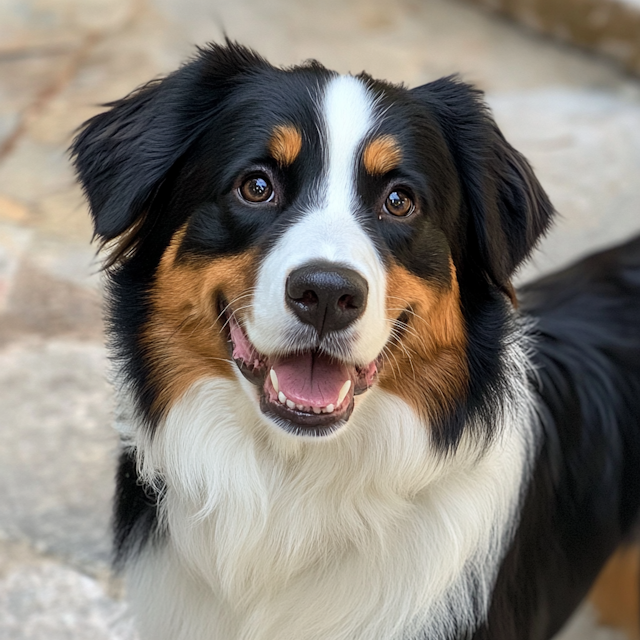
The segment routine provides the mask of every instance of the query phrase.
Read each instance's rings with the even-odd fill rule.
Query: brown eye
[[[252,203],[259,203],[268,202],[272,200],[274,193],[272,185],[266,177],[258,175],[259,176],[253,176],[245,180],[239,188],[239,195],[246,201]]]
[[[415,210],[415,205],[412,199],[406,192],[398,189],[393,191],[388,195],[384,205],[385,212],[397,217],[405,217],[411,214]]]

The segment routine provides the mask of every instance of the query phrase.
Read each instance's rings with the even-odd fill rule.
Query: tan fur
[[[519,302],[517,297],[517,293],[515,288],[511,282],[507,282],[504,288],[505,293],[509,299],[512,305],[515,309],[519,309]]]
[[[298,156],[302,147],[302,137],[300,132],[294,125],[278,125],[275,128],[269,144],[269,150],[273,158],[282,166],[287,166],[292,164]]]
[[[624,630],[630,640],[640,640],[640,548],[637,544],[621,546],[610,559],[601,572],[596,583],[592,588],[589,598],[597,610],[600,623]]]
[[[385,350],[385,363],[380,378],[381,386],[401,397],[427,420],[435,418],[452,407],[456,399],[464,394],[468,385],[468,369],[466,355],[466,334],[460,304],[455,268],[451,262],[451,283],[449,287],[432,284],[410,273],[402,266],[394,264],[388,272],[387,307],[390,317],[398,318],[404,308],[409,310],[409,321],[400,341],[392,341]]]
[[[372,175],[382,175],[395,168],[400,164],[402,157],[402,152],[398,143],[394,137],[390,135],[383,135],[369,142],[364,151],[363,156],[363,161],[366,171]]]
[[[114,239],[101,245],[106,249],[107,257],[103,264],[103,268],[108,269],[117,264],[127,256],[135,247],[139,238],[140,232],[146,220],[147,212],[145,211],[132,225]]]
[[[255,277],[255,251],[216,259],[191,257],[182,261],[176,258],[184,232],[183,228],[177,233],[167,249],[160,263],[152,295],[153,309],[142,340],[146,359],[152,371],[153,385],[161,391],[152,410],[162,415],[199,379],[215,376],[231,379],[234,375],[225,333],[223,329],[225,318],[218,318],[217,299],[222,295],[233,309],[237,309],[236,318],[242,318],[247,314],[240,307],[247,307],[249,300],[244,296],[251,290]]]

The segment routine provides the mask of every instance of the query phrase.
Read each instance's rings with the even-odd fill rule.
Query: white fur
[[[285,284],[288,276],[294,269],[318,260],[330,261],[353,268],[367,280],[369,287],[367,307],[363,316],[344,333],[350,345],[350,357],[360,365],[368,364],[377,357],[389,337],[391,326],[386,316],[385,301],[385,271],[373,243],[355,216],[359,203],[355,187],[355,172],[363,140],[376,124],[373,101],[363,81],[350,76],[339,76],[328,83],[322,103],[319,107],[323,125],[321,133],[324,137],[324,171],[318,182],[318,193],[315,205],[281,237],[260,266],[252,308],[252,315],[246,323],[248,336],[259,351],[267,355],[289,351],[291,334],[306,328],[285,305]]]
[[[496,573],[516,521],[522,483],[535,443],[535,422],[525,376],[526,354],[514,343],[507,354],[511,385],[497,439],[484,447],[465,437],[456,452],[443,458],[431,445],[429,429],[401,399],[375,387],[360,398],[349,423],[332,437],[307,440],[281,433],[261,414],[250,383],[217,379],[201,380],[173,407],[151,442],[138,429],[136,446],[142,474],[149,483],[160,473],[168,485],[160,508],[169,536],[159,546],[151,546],[128,567],[128,585],[143,640],[408,640],[423,631],[430,640],[443,640],[453,628],[471,629],[484,618]]]
[[[428,428],[402,399],[375,387],[359,398],[348,424],[326,438],[302,438],[284,432],[260,412],[256,389],[238,374],[237,380],[209,379],[198,381],[171,410],[151,440],[144,429],[123,428],[123,437],[136,451],[142,479],[151,483],[161,476],[166,484],[159,515],[169,534],[128,564],[128,586],[143,640],[409,640],[418,637],[443,640],[457,631],[474,629],[485,616],[496,574],[517,520],[522,485],[535,444],[535,422],[528,393],[523,349],[514,341],[506,356],[512,393],[506,395],[498,436],[489,444],[476,442],[467,434],[456,451],[445,456],[434,449]],[[288,341],[301,324],[284,306],[284,286],[290,271],[314,260],[330,260],[353,267],[369,281],[367,312],[349,330],[352,359],[362,364],[372,361],[381,351],[392,330],[385,316],[385,273],[374,246],[358,221],[354,173],[362,142],[376,125],[374,104],[363,82],[351,77],[339,77],[329,82],[321,107],[325,136],[325,172],[319,180],[317,202],[282,236],[260,267],[248,335],[258,350],[267,355],[288,350]]]

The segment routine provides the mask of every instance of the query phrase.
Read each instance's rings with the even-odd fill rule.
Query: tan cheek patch
[[[302,137],[300,131],[292,125],[278,125],[275,128],[269,144],[269,151],[272,157],[282,166],[287,166],[292,164],[296,159],[301,151],[302,143]]]
[[[399,166],[402,159],[402,153],[399,144],[393,136],[387,135],[383,135],[370,142],[366,147],[363,153],[363,160],[364,166],[367,172],[372,175],[381,175],[386,173]]]
[[[224,318],[218,318],[217,301],[221,295],[235,309],[239,310],[235,317],[247,316],[239,308],[247,306],[255,278],[255,249],[238,255],[214,259],[197,258],[183,264],[176,261],[176,254],[183,234],[179,233],[166,251],[159,266],[152,296],[152,308],[151,319],[146,326],[142,339],[145,357],[151,373],[151,382],[158,391],[152,408],[153,414],[162,415],[198,380],[215,376],[232,379],[234,375],[229,356],[226,334],[223,330]]]
[[[468,386],[468,366],[466,354],[466,333],[460,305],[459,292],[454,266],[451,262],[452,275],[450,288],[439,287],[426,282],[399,265],[393,265],[388,273],[387,290],[387,309],[389,318],[398,318],[403,310],[409,309],[408,326],[398,341],[392,341],[385,351],[385,362],[380,378],[381,387],[401,397],[420,415],[426,420],[432,420],[452,409],[456,401],[466,393]]]

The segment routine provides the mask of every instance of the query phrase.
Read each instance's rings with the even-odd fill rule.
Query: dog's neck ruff
[[[144,637],[198,640],[385,640],[427,637],[433,640],[452,637],[452,631],[473,629],[484,618],[497,572],[512,533],[535,438],[526,374],[526,357],[518,345],[506,349],[505,361],[512,387],[497,437],[489,444],[477,444],[466,434],[454,453],[437,453],[430,440],[428,428],[400,398],[376,388],[361,397],[348,426],[336,435],[315,442],[291,436],[270,425],[247,394],[256,393],[249,383],[214,379],[200,381],[175,405],[151,441],[138,434],[137,450],[142,476],[148,483],[161,476],[166,485],[161,504],[161,518],[169,534],[162,543],[150,547],[128,568],[131,591]]]

